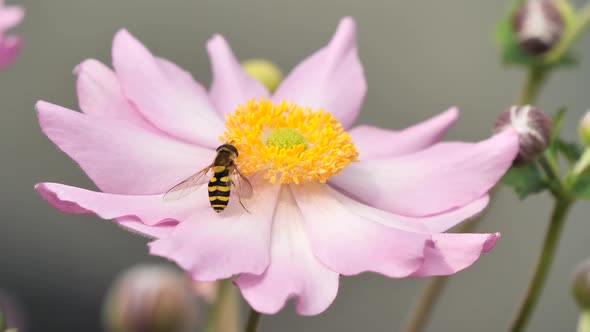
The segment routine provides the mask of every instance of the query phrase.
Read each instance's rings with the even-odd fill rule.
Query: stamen
[[[225,142],[231,142],[239,151],[237,164],[241,172],[247,176],[259,172],[272,183],[298,183],[308,181],[326,182],[329,177],[339,173],[341,169],[357,159],[358,155],[351,138],[343,129],[339,122],[330,114],[322,110],[314,111],[289,102],[282,102],[276,105],[265,99],[247,101],[246,105],[240,105],[234,113],[226,116],[226,134],[221,139]]]
[[[303,145],[307,149],[308,142],[302,134],[295,129],[291,128],[278,128],[272,132],[266,141],[266,146],[276,146],[280,149],[290,149],[297,145]]]

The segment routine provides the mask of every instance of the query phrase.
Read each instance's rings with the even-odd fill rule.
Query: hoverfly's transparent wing
[[[203,178],[211,168],[213,166],[208,166],[197,173],[184,180],[173,187],[166,192],[162,198],[166,201],[171,201],[179,199],[185,197],[197,189],[204,184]]]
[[[240,198],[245,198],[247,199],[252,197],[253,193],[253,188],[249,180],[245,176],[241,174],[238,168],[234,166],[231,171],[232,177],[232,185],[235,187],[236,191]]]
[[[249,180],[239,172],[239,169],[234,165],[231,170],[231,186],[235,188],[235,192],[237,193],[239,202],[246,212],[251,213],[242,202],[242,198],[250,198],[253,193],[253,189],[251,184]]]

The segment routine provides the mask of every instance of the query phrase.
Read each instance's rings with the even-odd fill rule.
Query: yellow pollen
[[[259,173],[271,183],[298,183],[311,181],[325,183],[330,177],[339,173],[342,168],[357,160],[358,154],[349,135],[332,115],[322,110],[313,111],[309,108],[304,108],[290,102],[283,102],[276,104],[264,99],[257,100],[252,99],[244,105],[240,105],[234,113],[226,115],[226,131],[222,141],[229,142],[236,147],[239,153],[236,163],[243,174],[247,176]]]

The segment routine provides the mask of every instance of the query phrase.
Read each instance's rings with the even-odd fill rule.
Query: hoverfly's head
[[[217,148],[216,150],[217,152],[224,151],[222,150],[228,151],[234,154],[235,154],[236,159],[239,156],[238,151],[236,147],[230,143],[225,143]]]

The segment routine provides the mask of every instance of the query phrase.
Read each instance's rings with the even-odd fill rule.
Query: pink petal
[[[330,190],[331,196],[356,214],[387,226],[411,232],[430,233],[436,233],[443,232],[468,219],[479,213],[487,206],[489,199],[487,195],[476,200],[460,208],[439,214],[423,217],[411,217],[393,214],[361,203],[334,190]]]
[[[486,195],[478,199],[459,208],[435,215],[418,218],[428,229],[431,232],[435,233],[444,232],[464,221],[474,217],[482,211],[489,204],[489,196]]]
[[[131,126],[119,120],[102,117],[92,117],[41,101],[36,104],[41,129],[57,146],[77,162],[102,191],[123,194],[156,194],[163,193],[176,184],[211,163],[215,155],[214,151],[160,136],[135,126]]]
[[[24,41],[21,37],[13,36],[5,36],[4,38],[0,37],[0,69],[6,68],[13,63],[16,58],[20,52],[20,51],[24,45]]]
[[[443,136],[456,121],[459,115],[459,110],[456,108],[452,108],[428,120],[408,128],[401,131],[394,131],[366,125],[355,127],[349,131],[361,160],[377,159],[398,156],[415,152],[426,148],[440,141]]]
[[[170,235],[178,223],[174,221],[170,221],[151,226],[150,225],[146,225],[132,217],[123,217],[115,220],[120,226],[126,229],[131,232],[144,236],[155,239],[165,237]]]
[[[349,17],[345,17],[341,21],[329,44],[312,55],[296,66],[278,88],[273,98],[275,102],[286,100],[295,102],[300,105],[317,109],[321,108],[334,115],[346,129],[350,127],[360,111],[366,91],[366,83],[362,66],[358,57],[356,38],[356,28],[354,20]]]
[[[15,26],[21,22],[23,18],[25,13],[24,9],[20,6],[10,6],[6,7],[0,7],[0,34],[9,29]]]
[[[197,204],[186,200],[170,204],[163,204],[162,196],[125,196],[100,193],[54,183],[40,183],[34,187],[44,199],[54,207],[63,212],[77,214],[87,214],[94,213],[106,219],[114,218],[115,222],[122,227],[134,233],[151,238],[159,238],[170,235],[178,221],[170,218],[176,217],[181,220],[199,208]],[[144,224],[145,221],[151,225]]]
[[[195,94],[197,95],[199,99],[206,99],[207,107],[212,107],[204,87],[195,81],[191,73],[183,69],[169,60],[162,58],[156,58],[156,61],[162,72],[167,79],[167,81],[175,92],[188,96]]]
[[[118,119],[151,131],[156,131],[155,127],[145,119],[137,109],[130,104],[122,94],[121,87],[117,78],[112,70],[98,61],[93,59],[88,59],[76,67],[75,71],[78,75],[77,80],[77,94],[81,111],[88,115],[109,117]]]
[[[170,70],[170,66],[162,67],[160,62],[137,40],[124,29],[116,34],[113,44],[113,62],[117,76],[121,84],[124,94],[152,124],[171,135],[182,139],[208,147],[215,148],[220,145],[219,136],[225,131],[222,119],[214,112],[205,90],[195,82],[189,85],[177,83],[187,81],[185,74],[175,70]]]
[[[448,234],[433,234],[433,241],[426,251],[426,259],[423,266],[411,276],[416,277],[423,277],[454,274],[470,266],[479,258],[481,254],[489,252],[495,245],[496,241],[500,235],[499,233],[491,234]]]
[[[216,213],[210,208],[179,224],[171,235],[150,243],[150,253],[170,259],[189,272],[196,281],[211,281],[228,278],[235,274],[243,273],[262,274],[269,264],[270,256],[270,239],[272,220],[280,186],[260,183],[254,186],[255,190],[253,197],[242,201],[250,212],[246,212],[235,199],[231,200],[229,206],[222,213]]]
[[[514,131],[508,130],[478,143],[440,143],[420,152],[396,158],[364,161],[345,167],[340,174],[330,179],[330,183],[349,193],[363,202],[377,208],[400,214],[411,216],[423,216],[435,214],[461,207],[484,195],[495,184],[511,165],[518,150],[518,136]]]
[[[210,209],[207,197],[207,189],[205,185],[186,198],[173,201],[165,201],[162,195],[149,195],[137,196],[102,193],[55,183],[40,183],[34,187],[42,197],[55,208],[65,213],[80,214],[95,214],[102,218],[107,220],[125,217],[129,217],[150,226],[172,220],[183,221],[196,213],[206,209]]]
[[[210,90],[210,97],[212,101],[221,115],[234,112],[237,106],[244,103],[250,99],[263,97],[268,98],[269,94],[263,84],[246,73],[236,59],[230,47],[224,38],[219,35],[215,35],[207,42],[207,48],[211,64],[213,77]]]
[[[296,302],[296,311],[302,315],[316,315],[326,310],[336,297],[338,286],[338,274],[328,269],[314,256],[304,226],[303,218],[289,187],[283,186],[275,213],[272,232],[270,265],[262,275],[242,274],[235,282],[240,289],[244,297],[255,310],[267,314],[274,314],[281,310],[289,298],[294,297]]]
[[[390,277],[406,277],[416,271],[423,263],[425,246],[431,235],[422,233],[412,232],[387,226],[358,214],[351,206],[344,204],[334,197],[335,191],[325,185],[315,184],[292,186],[295,198],[302,212],[305,222],[306,229],[315,255],[330,269],[345,275],[353,275],[368,271],[380,273]]]

